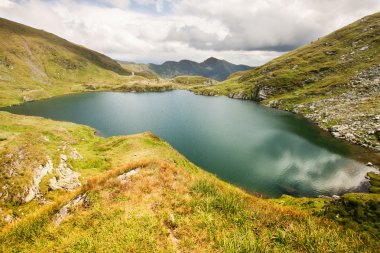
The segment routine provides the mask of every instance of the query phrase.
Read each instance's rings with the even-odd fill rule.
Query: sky
[[[168,60],[188,59],[200,62],[211,56],[237,63],[258,66],[288,51],[310,42],[367,15],[380,11],[380,0],[213,0],[0,0],[0,16],[24,24],[53,33],[68,40],[105,54],[115,59],[143,63],[162,63]]]

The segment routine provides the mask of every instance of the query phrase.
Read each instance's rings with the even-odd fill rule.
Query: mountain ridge
[[[209,58],[200,63],[193,61],[185,59],[178,61],[166,61],[161,64],[148,64],[149,68],[155,72],[160,76],[168,78],[172,78],[176,76],[191,75],[198,76],[202,76],[214,79],[220,81],[224,80],[234,72],[246,70],[252,68],[252,67],[245,65],[240,64],[240,65],[233,64],[225,60],[221,60],[214,57],[209,57]]]

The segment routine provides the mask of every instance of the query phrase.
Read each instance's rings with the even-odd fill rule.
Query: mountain
[[[200,63],[188,60],[182,60],[178,62],[173,61],[169,61],[165,62],[161,65],[153,64],[149,64],[149,68],[155,72],[159,75],[166,78],[171,78],[177,76],[202,76],[220,81],[224,80],[230,75],[235,72],[250,69],[251,67],[244,65],[236,65],[224,60],[220,60],[212,57]]]
[[[130,74],[116,61],[104,55],[76,44],[72,43],[53,34],[1,18],[0,19],[0,85],[2,88],[0,95],[0,105],[12,103],[18,103],[38,98],[84,90],[88,87],[96,87],[100,85],[113,85],[117,82],[122,83],[126,81],[125,76]]]
[[[296,198],[285,196],[278,199],[266,199],[256,196],[223,181],[193,164],[163,140],[149,132],[133,135],[104,138],[95,134],[96,130],[86,126],[66,122],[0,112],[0,252],[377,252],[379,247],[380,194],[351,193],[340,197]],[[255,70],[236,72],[220,85],[215,85],[211,79],[197,76],[179,76],[173,79],[203,94],[224,94],[236,98],[253,99],[269,105],[303,114],[334,117],[342,121],[329,122],[337,134],[352,128],[350,124],[343,128],[344,116],[357,119],[360,124],[356,129],[365,126],[375,128],[379,123],[378,89],[379,15],[375,14],[318,41],[287,54]],[[8,105],[26,100],[96,89],[146,91],[140,84],[151,79],[140,76],[131,76],[131,72],[151,74],[144,66],[127,63],[121,65],[108,57],[62,39],[54,35],[9,21],[0,19],[0,105]],[[368,175],[373,180],[371,190],[380,192],[380,176],[373,173]],[[211,69],[218,69],[219,60],[211,58],[200,64]],[[368,141],[379,132],[368,133]]]
[[[236,98],[255,100],[272,107],[295,112],[311,120],[336,137],[367,147],[380,150],[380,45],[380,13],[376,13],[359,20],[326,36],[281,56],[255,69],[235,74],[220,85],[194,89],[194,92],[202,94],[221,94]]]
[[[151,79],[157,80],[159,77],[151,70],[149,68],[147,64],[141,64],[130,62],[122,61],[118,61],[120,64],[125,70],[133,75],[136,75],[141,76],[146,78]]]

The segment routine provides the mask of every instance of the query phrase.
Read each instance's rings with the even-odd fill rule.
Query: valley
[[[141,64],[113,60],[105,55],[70,42],[50,33],[0,18],[0,134],[0,252],[374,252],[379,248],[380,214],[380,180],[378,169],[380,165],[380,93],[379,64],[380,14],[376,13],[255,68],[232,64],[212,57],[201,63],[189,61],[167,62],[161,65]],[[251,101],[230,100],[225,97]],[[357,187],[364,182],[365,188]],[[205,70],[198,65],[207,65]],[[225,96],[215,98],[205,96]]]

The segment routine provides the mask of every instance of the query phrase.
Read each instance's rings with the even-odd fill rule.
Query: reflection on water
[[[241,186],[250,191],[255,191],[270,196],[278,196],[284,193],[296,195],[316,196],[320,194],[331,195],[350,191],[365,190],[365,174],[371,169],[351,159],[351,147],[323,133],[303,119],[291,114],[262,107],[252,102],[235,100],[222,97],[209,97],[197,96],[185,91],[174,92],[137,94],[109,92],[70,95],[8,108],[4,109],[14,113],[40,116],[90,125],[106,136],[138,133],[145,131],[151,131],[166,140],[194,163],[228,181]]]

